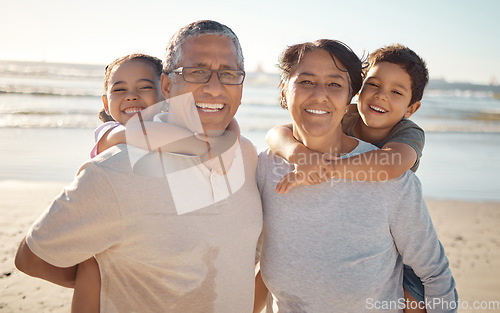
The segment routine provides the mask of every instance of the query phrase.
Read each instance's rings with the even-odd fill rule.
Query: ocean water
[[[71,181],[80,165],[88,158],[93,142],[93,129],[101,123],[97,117],[97,112],[101,109],[102,77],[103,68],[98,66],[78,66],[62,64],[38,64],[0,61],[0,180],[50,180]],[[420,168],[417,173],[422,182],[424,195],[428,197],[482,201],[500,201],[500,184],[496,176],[500,173],[500,101],[491,94],[459,90],[449,91],[427,90],[422,103],[422,108],[411,118],[426,130],[426,144]],[[268,129],[277,124],[290,123],[289,113],[278,106],[277,76],[260,73],[249,73],[245,83],[242,103],[236,116],[243,133],[261,150],[266,147],[264,137]]]

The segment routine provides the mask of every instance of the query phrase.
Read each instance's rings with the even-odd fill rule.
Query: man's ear
[[[406,113],[405,111],[404,117],[407,118],[411,117],[420,107],[421,106],[421,102],[420,101],[416,101],[408,107]]]
[[[109,106],[107,96],[108,95],[104,94],[102,96],[102,100],[105,111],[108,115],[110,115]]]
[[[161,76],[161,91],[164,98],[166,99],[170,98],[172,81],[168,75],[164,73],[162,73]]]

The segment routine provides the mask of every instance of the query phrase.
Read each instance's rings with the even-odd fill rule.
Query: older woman
[[[403,262],[411,266],[424,283],[426,298],[436,305],[427,308],[444,311],[456,304],[456,292],[446,256],[433,227],[422,196],[420,183],[413,173],[408,172],[399,178],[385,182],[364,182],[332,179],[317,185],[296,187],[287,194],[276,194],[275,188],[280,179],[295,167],[267,149],[259,156],[258,183],[261,192],[264,212],[264,229],[262,234],[261,267],[262,280],[270,291],[267,302],[267,312],[358,312],[388,309],[397,313],[405,307],[402,284]],[[375,146],[348,136],[342,132],[341,120],[352,97],[362,87],[361,62],[349,48],[338,41],[320,40],[315,42],[295,45],[285,50],[279,62],[282,72],[281,105],[289,110],[292,120],[294,137],[311,150],[347,157],[373,150]]]

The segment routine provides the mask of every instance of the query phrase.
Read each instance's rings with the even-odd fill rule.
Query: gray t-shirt
[[[292,164],[266,150],[260,154],[257,175],[259,189],[262,197],[264,220],[261,253],[261,270],[263,279],[272,295],[268,299],[267,312],[308,312],[312,313],[333,312],[374,312],[381,301],[391,301],[396,304],[404,300],[402,287],[403,263],[410,265],[423,282],[427,299],[442,298],[449,303],[456,300],[455,284],[442,246],[438,240],[425,204],[422,198],[420,182],[413,172],[408,171],[400,177],[386,182],[366,182],[332,179],[319,185],[294,187],[286,194],[279,195],[274,190],[276,185],[283,176],[293,170]],[[358,146],[349,156],[376,149],[373,145],[360,141]],[[397,308],[386,312],[403,312]]]
[[[425,132],[415,123],[408,119],[404,118],[396,124],[388,135],[382,141],[371,143],[381,149],[386,144],[390,142],[395,142],[404,143],[411,146],[417,152],[417,159],[416,161],[410,170],[414,172],[418,169],[423,150],[425,143]],[[347,112],[342,121],[343,132],[354,137],[354,129],[357,122],[361,120],[356,104],[350,104]]]

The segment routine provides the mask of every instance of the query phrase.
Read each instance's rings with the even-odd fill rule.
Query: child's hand
[[[275,191],[279,194],[287,194],[290,189],[300,185],[302,184],[306,184],[302,174],[299,173],[294,170],[283,177],[277,185],[275,189]]]
[[[284,176],[276,186],[275,190],[278,194],[287,193],[290,189],[300,185],[313,185],[321,183],[326,181],[334,176],[335,169],[333,164],[330,161],[330,156],[324,157],[316,164],[309,164],[295,165],[294,171]]]

